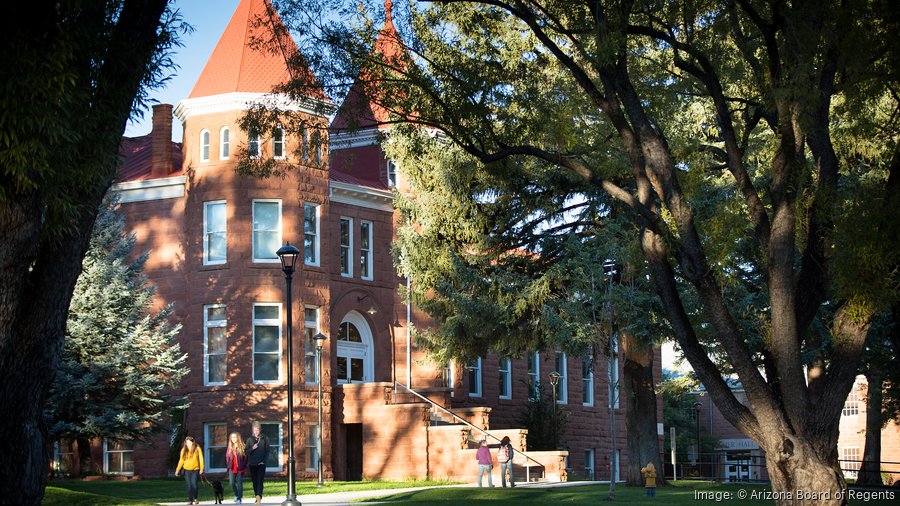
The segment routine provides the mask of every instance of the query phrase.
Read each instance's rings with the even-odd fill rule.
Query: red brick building
[[[287,373],[293,371],[295,396],[294,448],[299,476],[315,477],[317,457],[317,377],[313,334],[328,335],[321,358],[324,412],[322,457],[326,479],[399,478],[475,479],[475,443],[488,429],[492,439],[507,435],[524,451],[528,434],[515,423],[530,394],[524,380],[544,381],[553,369],[562,373],[559,406],[571,414],[560,439],[567,451],[531,452],[517,460],[517,474],[565,479],[569,475],[600,479],[617,477],[618,462],[610,462],[608,361],[600,354],[595,361],[544,350],[518,360],[486,356],[467,367],[435,364],[409,341],[410,325],[428,326],[428,318],[400,297],[390,247],[396,231],[392,187],[404,188],[404,177],[382,153],[374,127],[334,134],[318,143],[307,134],[298,139],[279,131],[253,138],[237,124],[250,102],[261,99],[289,76],[283,55],[251,49],[249,42],[260,29],[253,21],[266,14],[266,0],[242,0],[192,91],[173,111],[184,126],[183,144],[171,144],[172,106],[154,106],[153,132],[146,137],[124,140],[121,179],[115,186],[128,227],[137,237],[136,251],[150,253],[144,272],[157,286],[157,306],[172,304],[183,328],[179,338],[191,371],[178,392],[190,400],[184,427],[202,443],[209,472],[224,471],[224,448],[230,431],[248,435],[251,421],[260,421],[274,446],[267,469],[274,474],[287,471]],[[170,439],[164,435],[148,446],[103,442],[104,472],[155,476],[166,475]],[[238,175],[235,169],[239,151],[300,163],[302,169],[267,179]],[[324,127],[335,108],[322,96],[311,96],[300,104],[282,99],[282,106],[302,115],[312,125]],[[293,307],[285,307],[285,280],[275,251],[288,240],[302,250],[293,284]],[[286,363],[287,311],[293,314],[293,364]],[[625,423],[620,423],[615,445],[625,461]],[[298,50],[292,40],[281,41],[287,55]],[[453,411],[457,419],[423,398]],[[623,365],[614,361],[614,379]],[[384,30],[394,30],[389,15]]]

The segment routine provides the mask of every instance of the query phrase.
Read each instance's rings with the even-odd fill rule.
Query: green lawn
[[[70,506],[153,505],[162,502],[182,502],[186,497],[184,479],[172,479],[154,479],[127,481],[104,480],[94,481],[70,480],[51,480],[46,490],[43,506]],[[398,482],[388,481],[326,482],[323,487],[316,487],[315,482],[302,482],[296,484],[297,495],[365,490],[447,485],[447,481],[414,481]],[[287,481],[267,480],[265,484],[265,496],[286,495]],[[209,486],[201,483],[200,492],[200,500],[212,500],[212,492]],[[249,490],[252,504],[252,485],[247,477],[244,481],[245,499]],[[230,499],[230,490],[225,480],[225,498]]]
[[[609,485],[593,485],[591,486],[563,487],[548,489],[522,488],[510,489],[496,488],[456,488],[427,490],[396,494],[369,500],[380,502],[394,502],[408,504],[429,504],[441,502],[451,504],[486,503],[515,506],[526,504],[596,505],[605,502],[609,489]],[[743,491],[749,496],[754,493],[759,494],[769,490],[767,486],[719,484],[700,482],[677,482],[676,486],[657,489],[656,499],[647,498],[644,488],[616,486],[616,502],[626,503],[630,506],[698,506],[703,503],[713,504],[717,502],[726,503],[730,506],[757,506],[774,503],[774,501],[760,498],[742,500],[737,498],[739,492]],[[900,491],[895,491],[893,500],[851,500],[850,505],[894,506],[900,498]],[[703,492],[720,495],[709,497],[697,497]],[[728,493],[732,494],[731,498],[724,497]]]

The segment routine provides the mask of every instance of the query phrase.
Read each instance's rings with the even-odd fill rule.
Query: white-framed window
[[[302,155],[303,161],[308,161],[310,152],[310,134],[308,128],[303,128],[301,136],[302,148]]]
[[[555,358],[555,364],[556,370],[560,375],[558,383],[556,386],[556,398],[558,404],[567,404],[567,357],[565,352],[557,351]]]
[[[281,333],[281,303],[255,303],[253,307],[253,383],[280,383]]]
[[[229,159],[230,153],[230,131],[229,127],[225,126],[220,129],[220,159],[225,160]]]
[[[318,471],[318,447],[317,443],[318,439],[318,425],[306,425],[306,471]]]
[[[134,475],[134,460],[133,456],[134,448],[134,441],[112,440],[104,438],[103,443],[104,461],[104,472],[108,474],[129,475]]]
[[[859,412],[859,398],[857,392],[857,386],[855,382],[853,387],[850,391],[846,400],[844,406],[842,410],[842,416],[857,416]]]
[[[585,449],[584,453],[585,465],[585,479],[592,481],[594,480],[594,466],[595,468],[594,459],[594,449]]]
[[[226,306],[222,304],[213,304],[203,306],[204,316],[204,384],[208,386],[215,385],[222,385],[226,384],[227,360],[227,325]]]
[[[70,476],[75,472],[78,455],[74,443],[74,439],[61,439],[54,441],[53,446],[54,453],[53,460],[53,469],[55,477],[65,477]]]
[[[336,342],[336,361],[337,369],[336,374],[338,383],[374,382],[374,349],[372,332],[365,318],[355,310],[344,315]]]
[[[620,407],[619,400],[619,350],[618,335],[614,333],[610,336],[611,344],[610,342],[611,355],[608,361],[608,396],[609,402],[608,407],[616,409]]]
[[[317,129],[312,133],[313,141],[313,145],[315,160],[315,165],[321,165],[322,161],[324,157],[325,146],[323,140],[321,132]]]
[[[367,280],[373,280],[373,226],[372,222],[366,221],[360,221],[360,244],[361,266],[361,278]]]
[[[308,203],[304,205],[304,260],[306,265],[319,266],[319,205]]]
[[[316,342],[314,337],[318,331],[318,308],[313,306],[306,306],[304,320],[305,347],[304,352],[304,370],[306,384],[318,385],[319,377],[318,365],[316,351]]]
[[[480,357],[466,364],[466,368],[468,372],[468,395],[474,397],[482,397],[482,361]]]
[[[535,352],[528,355],[527,361],[528,363],[528,379],[529,399],[533,400],[538,399],[540,383],[540,359],[539,352]]]
[[[503,358],[499,360],[498,366],[499,378],[499,398],[504,399],[512,399],[511,366],[511,360],[508,358]]]
[[[455,361],[451,359],[442,369],[442,378],[445,386],[450,389],[450,396],[453,397],[455,388],[455,369],[456,365]]]
[[[593,365],[594,363],[592,350],[589,355],[582,358],[582,404],[585,406],[594,406],[594,374]]]
[[[387,162],[387,181],[388,187],[392,189],[397,187],[397,180],[396,165],[392,160],[388,159]]]
[[[225,456],[228,440],[227,425],[222,422],[212,422],[208,423],[204,423],[204,461],[207,472],[226,472],[227,468]]]
[[[209,130],[205,129],[200,132],[200,161],[205,162],[209,161],[210,157],[210,134]]]
[[[282,424],[279,422],[260,422],[260,433],[267,437],[269,445],[269,452],[266,459],[266,472],[277,472],[282,470],[282,459],[283,443]]]
[[[251,132],[248,136],[248,153],[249,157],[255,159],[260,157],[260,153],[259,134]]]
[[[225,264],[227,260],[227,208],[226,201],[221,200],[219,201],[210,201],[204,203],[204,228],[203,251],[203,265],[209,265]]]
[[[272,137],[273,147],[273,157],[276,159],[282,159],[286,158],[285,153],[285,137],[284,128],[278,127],[273,130]]]
[[[274,199],[254,199],[252,203],[252,239],[253,261],[263,263],[276,263],[280,262],[276,252],[281,247],[282,213],[282,200]]]
[[[353,218],[343,217],[340,220],[340,271],[342,276],[347,277],[353,277],[353,272],[352,260],[353,256]]]
[[[840,466],[843,472],[844,477],[854,479],[858,478],[858,472],[861,466],[861,455],[859,447],[843,447],[841,450]]]

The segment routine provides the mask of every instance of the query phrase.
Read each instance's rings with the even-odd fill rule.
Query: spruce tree
[[[45,415],[51,439],[79,440],[79,451],[83,453],[88,439],[107,438],[113,440],[146,441],[152,434],[166,429],[166,415],[172,408],[183,405],[184,400],[169,393],[189,371],[185,366],[186,355],[174,340],[182,326],[170,324],[171,305],[156,313],[152,311],[155,288],[141,273],[147,254],[133,256],[135,237],[125,231],[124,218],[116,212],[115,201],[107,199],[99,213],[83,265],[83,271],[77,282],[68,315],[61,363],[46,406]]]

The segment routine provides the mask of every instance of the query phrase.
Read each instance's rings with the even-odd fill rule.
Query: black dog
[[[223,504],[223,496],[224,492],[222,482],[219,480],[215,480],[211,483],[215,498],[215,504]]]

